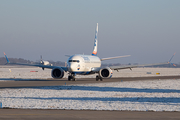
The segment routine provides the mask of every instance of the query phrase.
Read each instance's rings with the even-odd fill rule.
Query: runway
[[[39,110],[33,109],[35,110],[25,109],[0,109],[0,119],[27,119],[25,120],[34,119],[44,119],[42,120],[49,119],[63,119],[67,120],[71,119],[75,120],[84,119],[90,120],[91,119],[95,120],[98,119],[105,119],[103,120],[110,119],[114,120],[119,119],[125,119],[123,120],[130,119],[137,120],[152,119],[162,120],[167,119],[180,119],[180,113],[178,112],[156,112],[148,111],[144,112],[132,111],[108,111],[80,110]],[[122,82],[127,81],[131,82],[132,81],[140,81],[155,80],[176,79],[180,79],[180,76],[156,76],[154,77],[123,77],[119,78],[105,79],[102,81],[95,81],[95,79],[89,78],[84,78],[79,79],[76,81],[69,81],[66,79],[31,79],[33,80],[25,79],[6,79],[6,81],[1,81],[0,84],[0,89],[13,88],[27,88],[27,87],[31,88],[41,86],[52,86],[69,85],[78,84],[99,83],[117,82],[121,81]]]
[[[76,80],[78,81],[69,81],[66,79],[15,79],[9,78],[5,79],[6,81],[0,81],[0,89],[7,88],[23,88],[28,87],[51,86],[67,85],[78,84],[83,84],[94,83],[98,83],[115,82],[131,81],[148,80],[152,80],[169,79],[180,79],[180,78],[179,74],[178,76],[161,76],[145,77],[122,77],[107,79],[102,80],[104,81],[96,81],[95,78],[80,78]],[[4,78],[0,78],[0,80],[2,79],[4,80]]]
[[[180,113],[178,112],[146,112],[128,111],[93,111],[87,110],[34,110],[26,109],[28,110],[20,109],[0,109],[0,119],[10,119],[17,120],[21,119],[26,120],[36,119],[41,120],[55,120],[59,119],[66,120],[111,120],[118,120],[122,119],[123,120],[153,120],[151,119],[158,120],[179,120],[180,118]]]

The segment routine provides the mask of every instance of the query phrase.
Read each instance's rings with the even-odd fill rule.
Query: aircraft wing
[[[16,65],[29,66],[40,67],[44,69],[45,68],[52,69],[60,67],[61,68],[65,71],[66,71],[67,73],[68,69],[67,67],[55,66],[46,65],[36,64],[31,64],[17,63],[5,63],[11,65]]]
[[[128,69],[139,67],[145,67],[159,65],[163,65],[170,64],[170,62],[164,62],[166,63],[162,63],[148,64],[136,65],[132,65],[118,66],[111,66],[109,67],[113,70]]]
[[[172,64],[174,67],[175,65],[171,63],[172,58],[175,56],[176,53],[176,51],[170,59],[169,62],[160,63],[150,64],[134,65],[130,65],[122,66],[111,66],[110,68],[113,70],[128,69],[139,67],[145,67],[152,66],[161,65]]]
[[[42,69],[46,68],[51,69],[58,68],[62,68],[66,73],[68,70],[68,68],[67,67],[55,66],[46,65],[38,64],[33,64],[19,63],[10,63],[10,62],[7,57],[5,53],[4,54],[7,61],[6,65],[7,64],[12,65],[17,65],[28,66],[41,67]]]

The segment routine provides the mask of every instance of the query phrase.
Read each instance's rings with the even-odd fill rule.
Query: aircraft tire
[[[97,74],[96,78],[96,81],[99,81],[99,76]]]
[[[68,81],[71,81],[72,77],[70,76],[68,76]]]
[[[74,81],[76,81],[76,78],[74,77],[71,79]]]

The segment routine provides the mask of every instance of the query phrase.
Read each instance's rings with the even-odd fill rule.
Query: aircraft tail
[[[97,25],[95,34],[94,45],[94,49],[92,53],[93,56],[96,56],[97,54],[97,46],[98,42],[97,38],[98,32],[98,22]]]

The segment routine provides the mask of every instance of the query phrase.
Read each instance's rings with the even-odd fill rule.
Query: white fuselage
[[[92,69],[101,67],[101,61],[99,57],[90,55],[74,55],[70,57],[67,62],[68,67],[68,71],[71,73],[76,74],[89,74],[90,71],[91,73]]]

